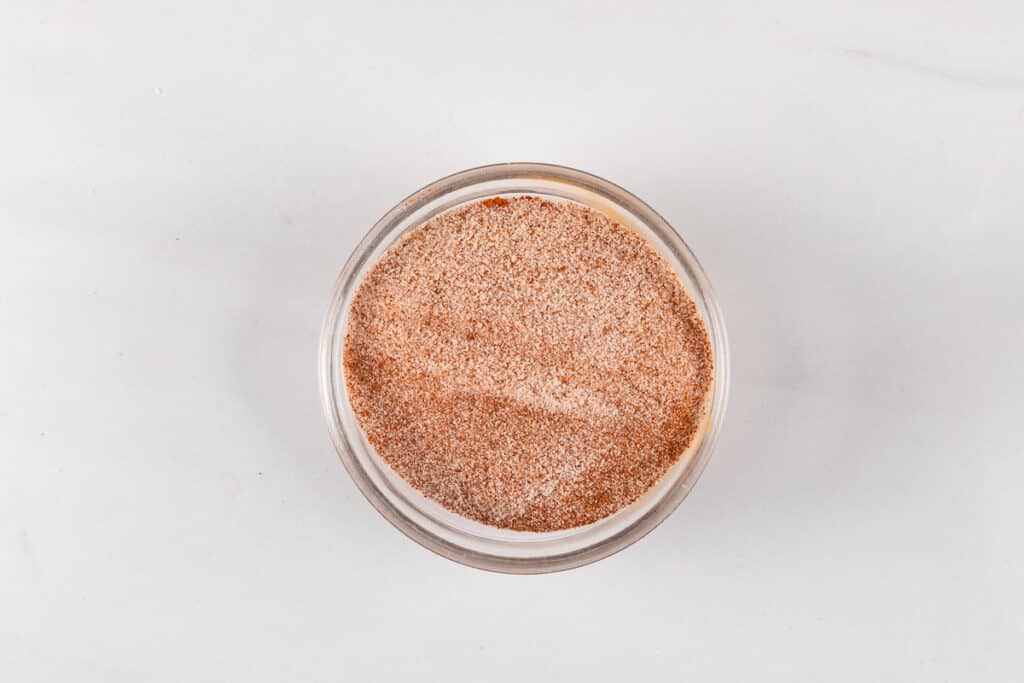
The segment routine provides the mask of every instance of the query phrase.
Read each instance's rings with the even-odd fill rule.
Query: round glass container
[[[728,390],[729,359],[724,322],[707,277],[692,252],[664,218],[631,193],[602,178],[571,168],[537,163],[507,163],[474,168],[441,179],[412,194],[384,215],[361,241],[342,270],[330,300],[320,341],[320,385],[324,411],[337,452],[360,490],[386,519],[419,544],[449,559],[483,569],[512,573],[542,573],[578,567],[615,553],[643,537],[667,517],[691,491],[711,455],[723,419]],[[378,457],[359,426],[348,399],[342,356],[347,317],[354,295],[364,275],[390,245],[406,233],[440,213],[465,203],[492,197],[530,195],[557,200],[578,202],[601,212],[641,233],[664,255],[696,305],[709,333],[714,361],[713,385],[708,401],[708,417],[691,447],[657,484],[637,501],[613,514],[587,526],[551,532],[524,532],[495,528],[455,514],[415,490]]]

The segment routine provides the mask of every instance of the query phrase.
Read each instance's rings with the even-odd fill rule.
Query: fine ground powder
[[[489,525],[516,530],[551,531],[592,523],[630,504],[654,485],[702,433],[713,376],[713,360],[707,332],[694,304],[662,255],[637,232],[584,205],[518,196],[471,203],[435,217],[391,246],[369,271],[358,288],[348,317],[343,357],[346,383],[356,418],[379,456],[413,487],[455,513]]]

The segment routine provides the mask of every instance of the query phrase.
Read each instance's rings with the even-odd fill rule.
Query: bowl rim
[[[335,282],[323,322],[319,346],[319,376],[322,407],[336,451],[360,491],[382,516],[412,540],[441,556],[472,567],[504,573],[527,574],[560,571],[588,564],[620,551],[647,535],[674,511],[697,482],[713,452],[723,420],[729,392],[729,354],[724,318],[710,283],[695,255],[667,220],[635,195],[604,178],[573,168],[549,163],[513,162],[474,167],[441,178],[412,193],[383,215],[355,247]],[[699,291],[687,291],[703,309],[714,360],[714,380],[705,435],[671,486],[663,492],[647,512],[620,530],[583,548],[539,557],[514,557],[469,548],[434,533],[406,515],[376,486],[354,449],[341,418],[336,376],[342,372],[340,358],[335,358],[338,340],[344,337],[345,295],[353,279],[385,238],[415,212],[446,195],[471,186],[506,180],[532,180],[569,184],[614,201],[645,223],[673,252],[664,256],[677,260]],[[469,201],[504,194],[500,191],[465,200]],[[420,222],[406,228],[414,229]]]

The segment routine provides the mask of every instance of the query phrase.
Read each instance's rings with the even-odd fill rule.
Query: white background
[[[6,682],[233,681],[1020,681],[1024,676],[1024,587],[1024,398],[1024,4],[1008,2],[465,2],[1,2],[0,7],[0,680]],[[358,493],[332,449],[319,405],[315,364],[319,325],[336,273],[366,229],[398,199],[443,175],[485,162],[554,161],[605,176],[645,198],[674,224],[702,260],[725,309],[733,353],[732,400],[718,450],[696,491],[666,523],[637,545],[596,565],[556,575],[517,578],[472,570],[434,556],[393,530]]]

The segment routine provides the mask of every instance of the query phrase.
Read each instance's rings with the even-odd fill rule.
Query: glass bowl
[[[577,567],[611,555],[645,536],[674,510],[694,486],[711,455],[722,421],[727,399],[729,363],[724,322],[707,277],[692,252],[664,218],[631,193],[597,176],[562,166],[533,163],[507,163],[474,168],[441,179],[412,194],[384,215],[362,240],[342,270],[330,300],[320,342],[320,388],[327,422],[338,454],[362,493],[388,521],[421,545],[449,559],[478,568],[509,573],[542,573]],[[552,532],[523,532],[496,528],[459,516],[417,492],[378,457],[359,426],[348,399],[342,357],[346,320],[355,292],[366,272],[395,240],[436,215],[461,204],[484,198],[525,194],[585,204],[640,232],[666,257],[703,317],[711,342],[715,365],[713,385],[709,399],[709,416],[693,447],[640,499],[612,515],[586,526]]]

